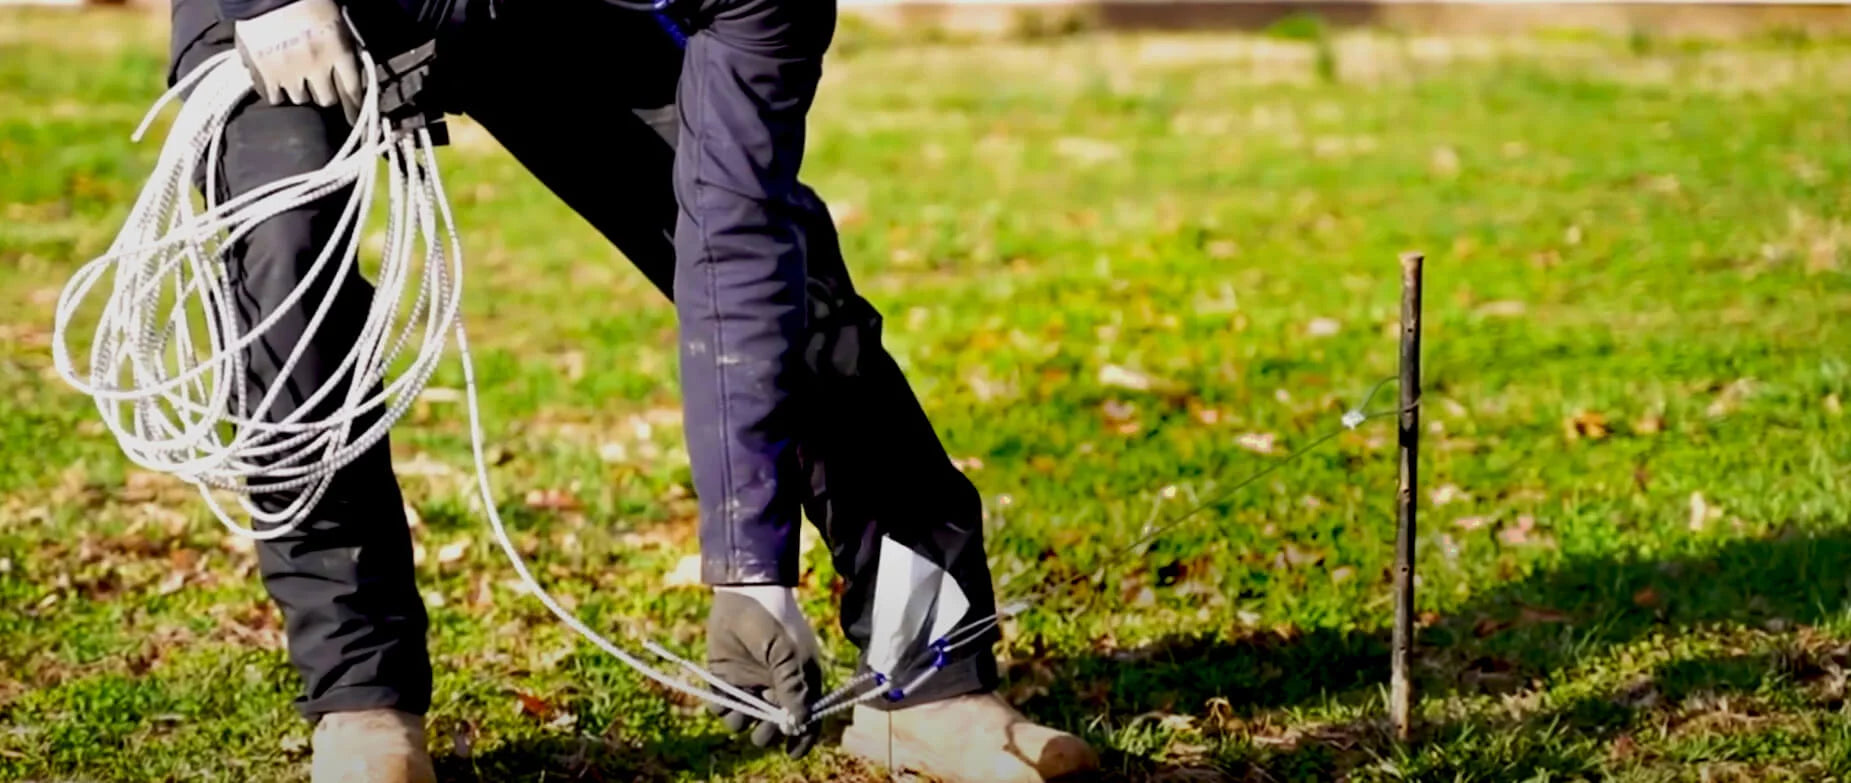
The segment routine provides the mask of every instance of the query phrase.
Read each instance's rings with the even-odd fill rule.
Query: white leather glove
[[[792,588],[772,585],[716,587],[708,628],[708,661],[710,670],[724,681],[785,708],[803,728],[802,733],[784,738],[785,751],[793,758],[806,754],[820,737],[819,727],[809,725],[812,704],[823,695],[815,634],[800,610]],[[715,708],[727,727],[736,732],[751,730],[750,740],[759,747],[767,747],[782,734],[780,727],[759,722],[740,713]]]
[[[273,105],[288,103],[332,106],[340,102],[350,122],[356,117],[364,91],[354,42],[335,0],[298,0],[247,20],[234,22],[235,42],[259,92]]]

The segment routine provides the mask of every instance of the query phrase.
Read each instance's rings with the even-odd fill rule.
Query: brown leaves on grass
[[[1138,417],[1138,409],[1134,403],[1113,399],[1102,403],[1101,412],[1108,429],[1117,434],[1129,436],[1139,433],[1143,429]]]
[[[1137,370],[1111,364],[1101,366],[1098,378],[1100,385],[1137,391],[1149,391],[1163,384],[1152,376]]]
[[[1689,501],[1689,529],[1694,532],[1701,531],[1711,522],[1721,518],[1724,512],[1722,508],[1712,505],[1700,491],[1691,493]]]
[[[525,494],[524,501],[528,508],[543,511],[563,512],[579,510],[582,506],[580,502],[573,494],[571,489],[547,488],[531,489]]]
[[[691,554],[681,558],[673,569],[663,577],[663,586],[670,588],[695,587],[701,586],[701,557],[697,554]]]
[[[1706,415],[1714,418],[1724,416],[1732,412],[1753,393],[1757,384],[1752,378],[1741,378],[1718,386],[1712,385],[1711,390],[1716,392],[1717,396],[1706,409]]]
[[[1327,555],[1322,550],[1300,548],[1295,544],[1287,542],[1274,556],[1272,563],[1274,569],[1285,570],[1291,567],[1308,566],[1315,566],[1322,563]]]
[[[1235,443],[1243,448],[1258,454],[1270,455],[1276,452],[1277,440],[1276,435],[1269,433],[1246,433],[1236,437]]]
[[[1590,440],[1597,440],[1607,437],[1610,432],[1605,415],[1596,412],[1583,410],[1568,418],[1564,423],[1564,437],[1571,441],[1586,438]]]
[[[285,649],[285,641],[279,613],[269,602],[260,600],[236,604],[219,604],[210,608],[209,615],[214,621],[212,638],[225,642],[264,650],[277,651]]]
[[[542,699],[524,691],[516,690],[514,694],[517,700],[517,713],[543,721],[550,718],[553,713],[553,707]]]
[[[1550,547],[1554,545],[1553,538],[1544,533],[1539,533],[1534,516],[1527,514],[1516,516],[1512,523],[1502,526],[1498,533],[1498,539],[1503,543],[1510,546],[1524,546],[1528,545]]]
[[[1472,628],[1472,635],[1477,638],[1487,638],[1507,630],[1528,627],[1541,624],[1552,624],[1570,622],[1573,616],[1560,610],[1523,604],[1519,604],[1516,618],[1503,618],[1484,616],[1477,619]]]
[[[1456,502],[1470,501],[1471,496],[1456,485],[1448,483],[1440,486],[1430,491],[1429,498],[1432,505],[1436,507]]]
[[[1535,624],[1560,623],[1569,621],[1571,617],[1568,613],[1553,609],[1524,605],[1519,608],[1519,623],[1524,625]]]
[[[1609,759],[1620,762],[1628,761],[1638,755],[1638,749],[1637,744],[1630,733],[1623,733],[1611,742],[1608,751]]]
[[[1654,587],[1648,585],[1634,592],[1631,599],[1634,605],[1643,608],[1649,609],[1658,607],[1662,601],[1661,597]]]

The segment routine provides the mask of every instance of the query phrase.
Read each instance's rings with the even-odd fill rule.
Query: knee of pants
[[[343,312],[352,306],[356,296],[363,297],[372,287],[352,264],[344,264],[342,248],[329,246],[344,240],[334,236],[333,228],[338,218],[338,206],[327,208],[311,205],[273,216],[254,227],[244,238],[233,259],[234,279],[244,300],[240,304],[266,315],[280,305],[306,280],[312,279],[311,288],[297,302],[294,308],[312,314],[331,289],[331,283],[340,275],[342,286],[328,318],[344,317]],[[325,251],[327,256],[318,270],[314,267]],[[341,326],[324,318],[324,328]]]

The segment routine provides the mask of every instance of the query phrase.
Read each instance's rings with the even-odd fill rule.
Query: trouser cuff
[[[893,711],[972,694],[990,693],[1000,684],[1000,675],[995,657],[986,644],[978,654],[953,659],[913,691],[906,693],[900,701],[891,701],[883,696],[864,702],[868,706],[881,711]]]
[[[431,696],[427,693],[417,694],[381,686],[356,686],[339,688],[312,699],[299,699],[296,704],[298,711],[313,725],[324,715],[337,712],[350,712],[381,709],[391,709],[422,716],[429,710]]]

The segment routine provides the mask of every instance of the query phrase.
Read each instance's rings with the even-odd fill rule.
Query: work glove
[[[732,732],[751,731],[751,743],[766,748],[783,735],[783,745],[790,758],[800,758],[816,744],[821,728],[810,725],[811,704],[821,697],[822,678],[814,632],[798,606],[792,588],[772,585],[716,587],[708,624],[708,667],[717,678],[788,710],[801,728],[800,734],[785,736],[782,727],[718,706],[712,708]]]
[[[274,106],[286,103],[342,106],[350,123],[356,118],[364,92],[356,45],[334,0],[297,0],[247,20],[234,22],[235,43],[259,92]]]

